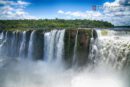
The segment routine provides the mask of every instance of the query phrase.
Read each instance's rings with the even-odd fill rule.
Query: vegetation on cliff
[[[37,20],[0,20],[0,28],[1,30],[6,29],[4,30],[24,29],[50,29],[59,28],[57,29],[63,28],[67,29],[68,28],[109,28],[114,26],[110,23],[101,21],[92,20],[94,21],[90,20],[84,20],[86,19],[82,20],[78,19],[76,20],[72,20],[56,19],[41,19]]]

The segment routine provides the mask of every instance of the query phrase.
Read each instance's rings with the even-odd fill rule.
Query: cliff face
[[[120,69],[123,67],[129,66],[130,48],[129,32],[123,31],[122,32],[107,30],[96,30],[96,31],[92,29],[64,29],[58,30],[54,29],[56,30],[45,30],[47,31],[42,30],[38,30],[20,31],[0,31],[0,55],[4,58],[26,59],[37,60],[42,60],[47,62],[54,63],[53,62],[57,64],[60,63],[65,63],[66,67],[80,66],[87,65],[85,64],[91,65],[89,64],[95,65],[102,61],[104,63],[112,64],[114,68],[116,68]]]
[[[86,63],[88,58],[89,51],[89,47],[90,39],[92,36],[92,30],[78,29],[80,30],[66,30],[65,37],[65,59],[68,63],[72,64],[74,53],[74,47],[76,43],[77,45],[76,50],[76,58],[78,62],[77,61],[78,65],[82,65]],[[76,34],[77,36],[77,44],[76,42]]]
[[[73,61],[74,53],[74,49],[75,51],[77,64],[79,65],[83,65],[86,63],[87,63],[89,51],[89,47],[90,39],[92,36],[92,30],[90,29],[68,29],[66,30],[50,30],[46,31],[42,30],[38,30],[20,31],[0,31],[0,41],[1,45],[0,50],[1,55],[6,57],[7,56],[14,58],[14,57],[23,58],[30,58],[34,60],[47,60],[46,56],[47,57],[50,58],[50,54],[53,58],[51,59],[56,59],[60,54],[65,63],[68,63],[68,66],[71,66]],[[76,40],[76,35],[77,37],[77,43]],[[77,45],[76,47],[75,49],[75,45]],[[62,53],[60,52],[61,50],[62,52]]]

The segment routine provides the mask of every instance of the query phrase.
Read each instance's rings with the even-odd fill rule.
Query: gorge
[[[0,87],[129,87],[127,81],[129,81],[130,73],[129,75],[130,57],[130,31],[117,31],[105,29],[53,29],[51,30],[39,30],[15,31],[1,30],[0,33]]]

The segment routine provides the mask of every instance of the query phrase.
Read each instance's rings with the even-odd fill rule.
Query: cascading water
[[[32,58],[31,59],[33,58],[34,50],[34,41],[35,35],[35,31],[32,31],[30,38],[28,50],[28,58]]]
[[[95,56],[99,58],[96,58],[96,62],[97,61],[101,63],[104,63],[109,65],[116,69],[120,69],[119,70],[123,68],[130,56],[130,36],[128,31],[126,34],[126,31],[121,31],[105,30],[97,30],[98,36],[96,45],[98,48],[97,52],[99,53]],[[94,47],[93,47],[94,49],[96,48]]]
[[[48,63],[49,61],[53,61],[54,60],[53,56],[54,57],[55,48],[54,50],[55,43],[55,39],[57,32],[57,30],[53,30],[53,31],[45,33],[44,35],[45,43],[44,42],[45,46],[44,44],[45,47],[44,52],[45,56],[43,56],[47,59]]]
[[[14,32],[10,32],[2,31],[0,34],[0,77],[0,87],[127,87],[123,82],[124,78],[122,74],[120,74],[120,70],[125,67],[129,65],[130,51],[130,38],[129,31],[124,31],[102,30],[96,30],[98,37],[94,38],[93,34],[89,36],[89,32],[82,33],[83,31],[79,29],[74,33],[72,33],[76,31],[70,31],[70,36],[66,39],[68,30],[59,30],[43,31],[39,31],[35,30],[35,31]],[[89,44],[89,56],[84,58],[87,64],[82,67],[75,67],[78,66],[76,62],[80,61],[79,57],[77,61],[77,56],[78,52],[83,52],[80,46],[85,44]],[[70,63],[75,64],[76,66],[67,68],[65,67]],[[68,58],[66,58],[66,54],[73,55]],[[68,62],[68,63],[65,62],[67,59],[71,61],[72,59],[72,62]],[[69,51],[65,47],[70,47]],[[17,60],[17,58],[22,58],[22,60]],[[77,50],[77,44],[78,43],[79,47]],[[70,42],[67,44],[66,40]],[[87,35],[87,38],[83,37]],[[71,46],[65,46],[67,45],[65,44],[70,45]],[[86,49],[84,51],[87,53]],[[90,43],[89,41],[90,38]],[[13,51],[18,51],[16,52]]]
[[[56,53],[56,62],[59,63],[64,62],[62,61],[64,54],[63,55],[64,51],[64,38],[65,30],[60,30],[62,31],[58,31],[58,34],[56,38],[56,50],[57,48]]]
[[[50,44],[50,32],[48,32],[44,34],[44,50],[43,48],[44,52],[44,60],[47,61],[49,60],[47,59],[49,56],[49,45],[47,44]]]
[[[74,47],[73,56],[72,65],[76,65],[77,61],[77,57],[76,59],[77,55],[76,57],[77,46],[78,36],[78,29],[76,35],[75,39],[75,43]]]
[[[98,37],[94,38],[93,34],[94,30],[93,30],[91,34],[92,34],[92,38],[90,40],[90,46],[89,53],[90,51],[89,55],[89,59],[90,59],[92,64],[95,65],[96,61],[97,56],[98,58],[98,54],[97,41]],[[93,67],[93,66],[92,65],[92,67]]]
[[[44,46],[44,55],[45,53],[44,57],[46,61],[47,60],[49,62],[53,61],[52,62],[56,61],[57,62],[61,62],[63,57],[64,45],[64,36],[65,30],[53,30],[53,31],[45,33],[44,36],[44,41],[45,39]]]
[[[2,31],[0,34],[0,53],[1,55],[1,52],[2,48],[1,48],[3,45],[4,43],[3,38],[4,40],[4,35]]]
[[[25,30],[22,34],[22,40],[19,53],[19,57],[21,58],[25,58],[25,54],[26,44],[26,32]]]

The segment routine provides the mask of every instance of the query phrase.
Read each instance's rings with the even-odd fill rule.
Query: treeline
[[[91,20],[78,20],[80,19],[75,20],[71,20],[57,19],[41,19],[37,20],[0,20],[0,29],[48,29],[59,28],[57,29],[63,28],[67,28],[65,29],[70,28],[108,28],[115,27],[110,23],[101,21]]]
[[[116,26],[113,28],[130,28],[130,26]]]

